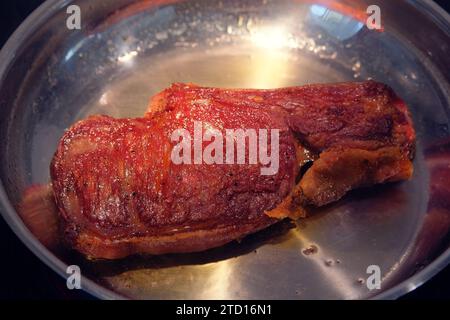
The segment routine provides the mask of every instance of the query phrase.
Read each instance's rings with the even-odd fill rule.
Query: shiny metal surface
[[[447,180],[450,176],[449,87],[450,47],[450,24],[448,15],[430,1],[379,1],[384,31],[370,31],[359,20],[370,2],[354,1],[247,0],[243,1],[123,1],[48,1],[31,15],[16,32],[0,52],[0,142],[1,212],[14,231],[34,253],[63,277],[67,265],[81,265],[84,289],[100,298],[202,299],[332,299],[396,298],[421,284],[449,263],[450,195]],[[90,114],[101,113],[120,117],[142,115],[150,96],[174,82],[192,82],[209,86],[270,88],[311,83],[361,80],[371,78],[390,84],[411,107],[418,136],[415,176],[411,181],[358,191],[310,218],[291,223],[286,221],[227,246],[200,253],[151,257],[135,257],[115,262],[87,261],[72,252],[50,251],[37,241],[21,220],[15,210],[25,190],[32,185],[49,183],[48,167],[57,143],[66,127]],[[67,30],[65,9],[70,2],[80,5],[82,14],[82,30]],[[370,291],[365,284],[368,265],[379,265],[382,276],[381,289]]]

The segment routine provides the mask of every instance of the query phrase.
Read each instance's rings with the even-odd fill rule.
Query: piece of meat
[[[346,83],[326,85],[315,85],[269,90],[204,88],[190,84],[175,84],[154,97],[144,117],[135,119],[116,119],[105,116],[93,116],[74,125],[63,135],[51,164],[51,177],[56,202],[61,218],[64,239],[71,247],[92,258],[114,259],[137,253],[159,254],[163,253],[199,251],[218,246],[266,227],[285,217],[297,218],[305,215],[309,208],[324,205],[337,200],[351,189],[386,182],[408,179],[412,175],[415,134],[405,105],[385,84],[369,81],[361,83]],[[204,123],[203,132],[214,129],[225,134],[225,129],[279,129],[279,170],[274,175],[261,175],[262,164],[175,164],[171,159],[171,153],[176,143],[171,140],[171,133],[183,127],[194,137],[194,122]],[[203,149],[210,143],[203,141]]]

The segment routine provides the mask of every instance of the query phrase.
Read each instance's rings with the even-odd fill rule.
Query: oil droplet
[[[361,62],[358,60],[357,60],[352,67],[352,70],[356,72],[360,70],[361,68]]]
[[[159,32],[155,34],[156,39],[159,40],[166,40],[168,37],[168,33],[164,31],[160,32]]]
[[[238,26],[241,27],[243,26],[244,18],[243,16],[239,16],[238,21]]]
[[[318,247],[315,245],[310,245],[309,247],[303,250],[302,251],[303,254],[307,256],[314,254],[316,254],[318,251]]]
[[[334,262],[333,260],[329,259],[330,260],[326,260],[325,263],[326,266],[329,267],[333,266]]]

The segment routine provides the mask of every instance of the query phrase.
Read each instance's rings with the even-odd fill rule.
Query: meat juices
[[[262,229],[286,217],[295,218],[305,216],[309,208],[322,206],[339,199],[351,189],[410,178],[413,171],[415,133],[405,104],[386,85],[372,81],[358,83],[321,84],[271,90],[206,88],[190,84],[175,84],[153,97],[145,117],[133,119],[116,119],[105,116],[92,116],[73,125],[62,137],[50,167],[54,194],[59,213],[64,239],[69,246],[91,258],[115,259],[138,253],[158,254],[199,251],[218,246]],[[171,152],[176,144],[171,138],[171,134],[180,128],[188,130],[192,136],[195,121],[211,126],[220,131],[230,128],[279,129],[279,156],[278,171],[272,175],[261,175],[261,164],[176,164],[171,161]]]

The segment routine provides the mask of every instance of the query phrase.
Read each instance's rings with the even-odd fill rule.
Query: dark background
[[[71,291],[66,288],[65,281],[34,256],[21,242],[0,217],[0,251],[3,257],[0,262],[0,298],[5,299],[72,299],[76,298],[93,299],[89,295],[81,291]],[[19,25],[43,0],[1,0],[0,5],[0,48]],[[421,287],[403,297],[402,299],[450,299],[450,265],[436,276]],[[450,0],[439,0],[435,1],[449,12]]]

